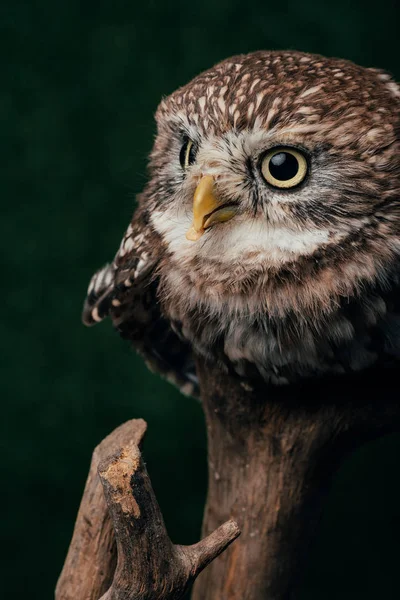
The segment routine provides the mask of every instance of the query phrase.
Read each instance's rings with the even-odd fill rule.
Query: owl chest
[[[178,335],[190,343],[194,351],[208,359],[230,367],[243,377],[261,376],[264,380],[276,384],[285,384],[320,375],[362,370],[371,366],[382,357],[383,347],[375,341],[376,327],[371,329],[368,325],[355,327],[346,315],[337,314],[318,329],[314,324],[306,325],[287,320],[283,322],[278,322],[266,317],[262,319],[240,318],[228,313],[206,318],[200,314],[178,314],[172,310],[171,323]],[[380,338],[383,332],[379,329]],[[397,337],[398,346],[400,341]]]

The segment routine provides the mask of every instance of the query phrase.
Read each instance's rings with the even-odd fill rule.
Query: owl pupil
[[[180,163],[183,169],[185,169],[194,163],[196,154],[196,148],[194,144],[191,139],[186,139],[181,149],[180,154]]]
[[[291,179],[296,176],[298,171],[299,167],[298,161],[294,155],[288,152],[279,152],[272,156],[270,160],[269,167],[270,172],[273,177],[277,180],[282,181],[286,181]]]

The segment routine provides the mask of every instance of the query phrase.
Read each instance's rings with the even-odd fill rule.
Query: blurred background
[[[3,0],[0,7],[1,89],[0,93],[2,217],[0,222],[3,263],[1,393],[3,414],[0,421],[2,497],[9,500],[1,512],[2,559],[2,598],[41,600],[51,598],[69,543],[93,447],[115,427],[129,418],[144,417],[149,427],[143,453],[173,542],[190,543],[198,540],[206,489],[206,442],[201,407],[150,373],[106,322],[89,331],[80,324],[80,312],[88,281],[94,270],[113,257],[133,211],[135,194],[142,189],[146,176],[146,160],[154,135],[153,114],[161,97],[228,55],[260,49],[296,49],[347,58],[360,64],[385,68],[399,78],[398,39],[398,12],[395,0],[375,2],[339,0],[328,5],[314,0],[271,2],[264,1],[206,0],[199,4],[150,0],[144,3],[64,0],[58,2]],[[400,532],[398,468],[400,436],[392,436],[369,445],[350,458],[336,477],[303,586],[301,600],[398,598],[398,540]]]

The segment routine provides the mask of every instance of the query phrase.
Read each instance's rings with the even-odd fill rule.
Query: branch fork
[[[66,561],[56,589],[56,600],[179,600],[200,572],[229,546],[241,534],[237,524],[231,520],[226,522],[201,541],[191,546],[174,545],[170,540],[138,445],[142,440],[146,427],[145,422],[132,420],[117,429],[96,448],[93,455],[92,464],[78,516],[74,534]],[[92,531],[95,527],[99,532],[93,537]],[[100,497],[101,488],[104,493],[103,503]],[[95,515],[88,516],[89,511],[94,509]]]
[[[179,600],[201,572],[193,587],[192,600],[293,600],[297,597],[309,547],[312,541],[332,477],[348,454],[369,440],[400,429],[400,406],[396,394],[389,392],[398,388],[397,370],[375,371],[274,389],[263,385],[243,386],[241,380],[198,358],[197,369],[208,434],[209,475],[208,496],[203,525],[204,540],[192,546],[174,545],[170,540],[139,449],[146,427],[142,420],[130,421],[116,430],[96,448],[67,559],[57,586],[56,600]],[[240,533],[240,538],[228,548]]]

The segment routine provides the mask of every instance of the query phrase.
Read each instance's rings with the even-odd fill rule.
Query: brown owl
[[[359,371],[379,365],[389,369],[400,358],[400,219],[399,86],[383,71],[360,67],[348,61],[291,51],[279,52],[262,51],[226,59],[162,101],[156,113],[158,132],[150,159],[149,181],[138,200],[138,206],[113,262],[97,272],[91,280],[83,314],[84,324],[91,325],[109,315],[117,329],[143,354],[150,367],[171,379],[186,393],[196,394],[195,355],[201,355],[248,380],[259,377],[276,386],[308,378]]]

